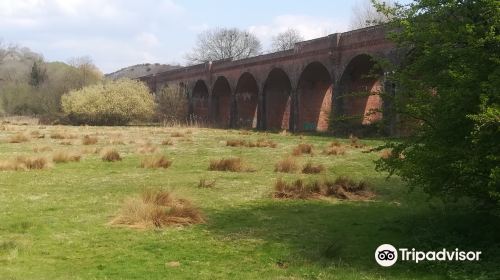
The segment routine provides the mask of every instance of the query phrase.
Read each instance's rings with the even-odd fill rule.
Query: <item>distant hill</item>
[[[140,64],[127,67],[119,70],[112,73],[106,74],[105,77],[114,80],[122,78],[128,78],[133,79],[170,70],[182,67],[180,66],[155,63],[156,64],[145,63],[147,64]]]

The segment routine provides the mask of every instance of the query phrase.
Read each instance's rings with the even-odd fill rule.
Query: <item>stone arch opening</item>
[[[318,62],[312,62],[303,71],[300,77],[297,89],[298,97],[298,111],[297,126],[298,130],[307,131],[327,131],[329,126],[329,121],[332,105],[332,101],[333,81],[329,72],[323,64]]]
[[[291,88],[292,90],[291,82],[287,74],[282,69],[274,68],[269,74],[264,85],[263,95],[264,103],[265,129],[290,129],[291,96]]]
[[[239,78],[235,93],[236,107],[236,111],[235,115],[236,121],[236,126],[243,128],[256,128],[257,126],[258,91],[259,92],[258,85],[254,77],[250,73],[246,72]]]
[[[203,123],[207,123],[209,119],[209,92],[208,88],[206,84],[203,80],[198,80],[195,85],[192,92],[192,101],[190,111],[191,118],[196,121]]]
[[[379,64],[374,60],[372,56],[366,54],[362,54],[355,57],[351,60],[345,69],[340,81],[341,97],[341,106],[340,110],[343,116],[349,124],[356,126],[365,126],[380,121],[382,118],[381,108],[382,110],[382,100],[380,93],[383,87],[382,76],[383,78],[383,71]]]
[[[217,78],[217,79],[213,86],[212,93],[212,106],[213,118],[215,126],[218,127],[226,128],[230,126],[231,114],[231,107],[232,103],[231,96],[231,88],[229,82],[225,77],[222,76]]]

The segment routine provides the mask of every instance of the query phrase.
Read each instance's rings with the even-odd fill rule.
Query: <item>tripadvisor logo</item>
[[[384,244],[375,249],[375,260],[380,266],[387,267],[393,266],[398,260],[418,263],[422,261],[479,261],[480,259],[481,251],[462,251],[458,249],[452,250],[443,249],[439,251],[419,251],[414,248],[413,249],[401,248],[397,249],[393,246],[389,244]]]

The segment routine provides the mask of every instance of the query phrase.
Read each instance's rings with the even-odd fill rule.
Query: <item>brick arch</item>
[[[322,63],[317,61],[308,64],[302,72],[298,81],[297,92],[297,126],[298,130],[308,131],[324,131],[328,130],[329,123],[328,123],[331,111],[332,104],[333,80],[329,71]]]
[[[269,73],[263,87],[263,93],[264,129],[291,129],[291,124],[290,120],[291,112],[291,100],[292,84],[288,75],[282,68],[273,68]]]
[[[225,128],[229,127],[231,123],[232,94],[231,86],[227,78],[223,76],[219,76],[213,85],[212,90],[211,99],[212,97],[212,116],[215,126]]]
[[[201,123],[207,123],[209,120],[209,90],[204,80],[197,80],[195,83],[191,92],[191,98],[190,111],[191,119],[197,121]]]
[[[245,72],[239,78],[236,86],[235,95],[235,112],[236,126],[244,128],[257,128],[257,113],[258,101],[259,87],[257,82],[254,76],[250,72]]]
[[[382,100],[379,94],[382,89],[383,85],[382,79],[383,75],[383,70],[377,62],[375,56],[368,54],[360,54],[353,57],[345,67],[339,82],[340,96],[340,106],[339,110],[346,119],[347,123],[353,125],[368,125],[381,120],[382,116],[380,110],[382,107]]]

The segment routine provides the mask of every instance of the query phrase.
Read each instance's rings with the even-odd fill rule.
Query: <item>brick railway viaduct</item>
[[[140,78],[154,93],[166,86],[180,86],[184,91],[189,102],[189,115],[202,123],[206,123],[223,128],[254,128],[264,130],[319,131],[336,130],[329,122],[331,118],[348,120],[349,126],[358,129],[385,120],[384,109],[391,105],[380,96],[379,92],[394,93],[394,86],[385,80],[386,71],[376,62],[382,59],[397,65],[400,56],[396,46],[386,38],[387,30],[381,25],[342,33],[338,33],[312,40],[297,43],[293,49],[234,61],[230,59],[185,67]],[[390,124],[387,133],[394,133]]]

